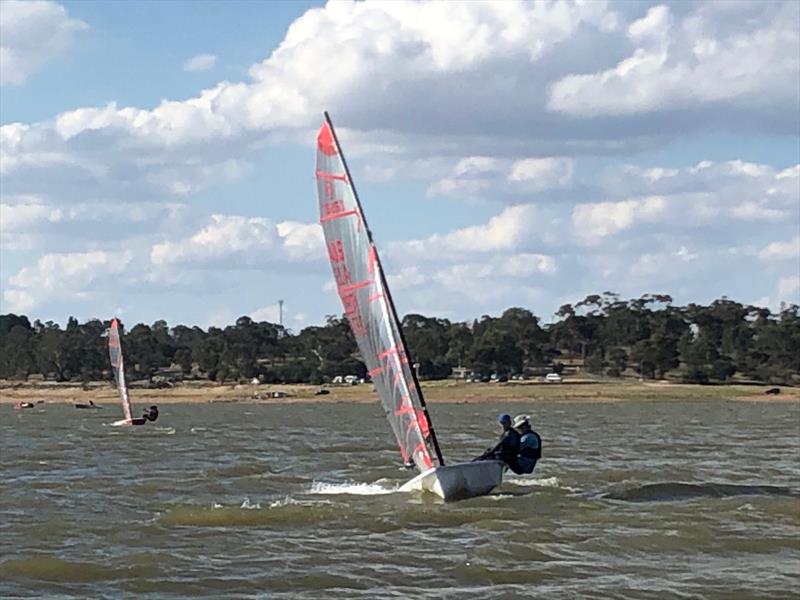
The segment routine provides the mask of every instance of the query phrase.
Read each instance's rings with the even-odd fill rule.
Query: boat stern
[[[504,464],[500,461],[488,460],[463,463],[437,467],[424,472],[405,483],[399,490],[404,492],[417,491],[427,491],[437,495],[446,501],[452,501],[485,495],[502,483]]]

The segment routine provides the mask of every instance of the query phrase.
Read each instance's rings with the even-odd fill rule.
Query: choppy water
[[[795,593],[800,576],[800,412],[798,404],[706,402],[581,404],[545,403],[510,408],[531,413],[545,442],[545,456],[532,478],[511,477],[491,496],[446,505],[431,497],[394,491],[410,474],[402,469],[378,405],[163,405],[158,423],[138,428],[109,428],[120,410],[80,411],[64,405],[48,405],[17,413],[9,406],[0,406],[0,596],[66,598],[715,598],[789,598]],[[494,442],[497,405],[434,404],[432,410],[446,459],[467,459]]]

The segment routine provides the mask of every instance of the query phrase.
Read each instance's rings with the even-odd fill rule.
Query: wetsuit
[[[154,406],[149,409],[145,410],[142,416],[142,418],[152,422],[156,421],[158,417],[158,409]]]
[[[509,427],[501,436],[499,443],[494,447],[488,450],[477,459],[479,460],[500,460],[511,466],[516,464],[520,441],[520,435],[515,429]]]
[[[538,461],[541,457],[542,442],[539,434],[531,430],[521,436],[519,453],[516,462],[516,469],[512,468],[516,474],[528,474],[532,473]]]

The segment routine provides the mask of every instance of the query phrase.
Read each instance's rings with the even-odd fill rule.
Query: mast
[[[373,240],[372,233],[369,227],[351,174],[337,137],[334,127],[328,112],[324,111],[324,117],[329,127],[340,158],[344,167],[347,179],[353,191],[354,198],[359,210],[364,227],[370,244],[374,252],[382,285],[391,314],[398,326],[398,331],[403,350],[410,364],[413,364],[412,356],[409,351],[391,293],[387,283],[379,254]],[[409,369],[426,421],[435,452],[440,465],[444,466],[445,464],[428,410],[415,369]]]

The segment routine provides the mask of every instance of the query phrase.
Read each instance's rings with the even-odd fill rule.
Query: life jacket
[[[521,435],[519,456],[537,461],[542,457],[542,440],[538,433],[532,430]],[[535,448],[528,444],[526,439],[529,435],[535,437],[538,444]]]

